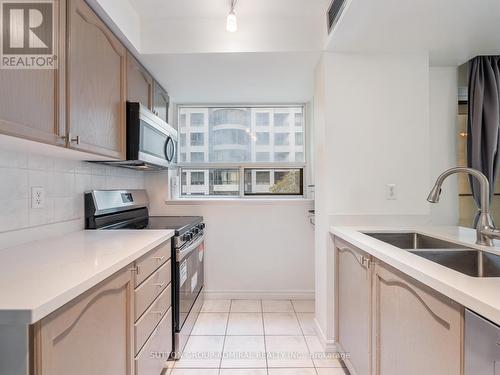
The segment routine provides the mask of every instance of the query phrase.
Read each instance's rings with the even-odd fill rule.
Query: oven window
[[[149,126],[148,124],[141,120],[140,151],[154,156],[160,158],[165,159],[165,144],[167,136],[159,131]]]

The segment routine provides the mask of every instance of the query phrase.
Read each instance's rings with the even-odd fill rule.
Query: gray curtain
[[[479,56],[470,61],[469,80],[468,119],[468,139],[467,150],[468,166],[478,170],[485,174],[491,185],[490,202],[493,196],[495,183],[498,173],[500,157],[500,56]],[[470,179],[474,199],[478,207],[480,202],[480,189],[475,179]],[[474,221],[475,226],[479,217],[478,211]]]

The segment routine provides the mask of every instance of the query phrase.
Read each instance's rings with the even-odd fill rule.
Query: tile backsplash
[[[14,151],[0,150],[0,233],[77,220],[81,220],[81,230],[84,226],[84,213],[83,194],[86,190],[97,189],[115,189],[122,188],[137,189],[144,188],[144,173],[142,172],[72,160],[55,158]],[[45,203],[43,208],[31,208],[31,187],[42,187],[45,193]]]

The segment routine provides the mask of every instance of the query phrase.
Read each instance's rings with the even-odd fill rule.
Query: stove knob
[[[188,232],[189,233],[187,233],[182,236],[182,240],[184,241],[188,241],[191,240],[192,236],[192,234]]]
[[[200,229],[196,227],[194,228],[193,228],[192,232],[195,234],[199,233]]]
[[[205,223],[202,223],[199,225],[201,229],[205,229],[206,226]]]

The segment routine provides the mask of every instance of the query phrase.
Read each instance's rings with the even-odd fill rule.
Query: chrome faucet
[[[461,173],[465,173],[474,177],[479,181],[480,187],[480,209],[481,213],[476,226],[477,236],[476,242],[478,245],[493,246],[493,239],[500,239],[500,231],[495,228],[490,212],[490,185],[486,176],[477,170],[471,168],[461,167],[455,167],[443,172],[438,178],[427,199],[431,203],[438,203],[441,193],[441,188],[444,180],[452,174]]]

